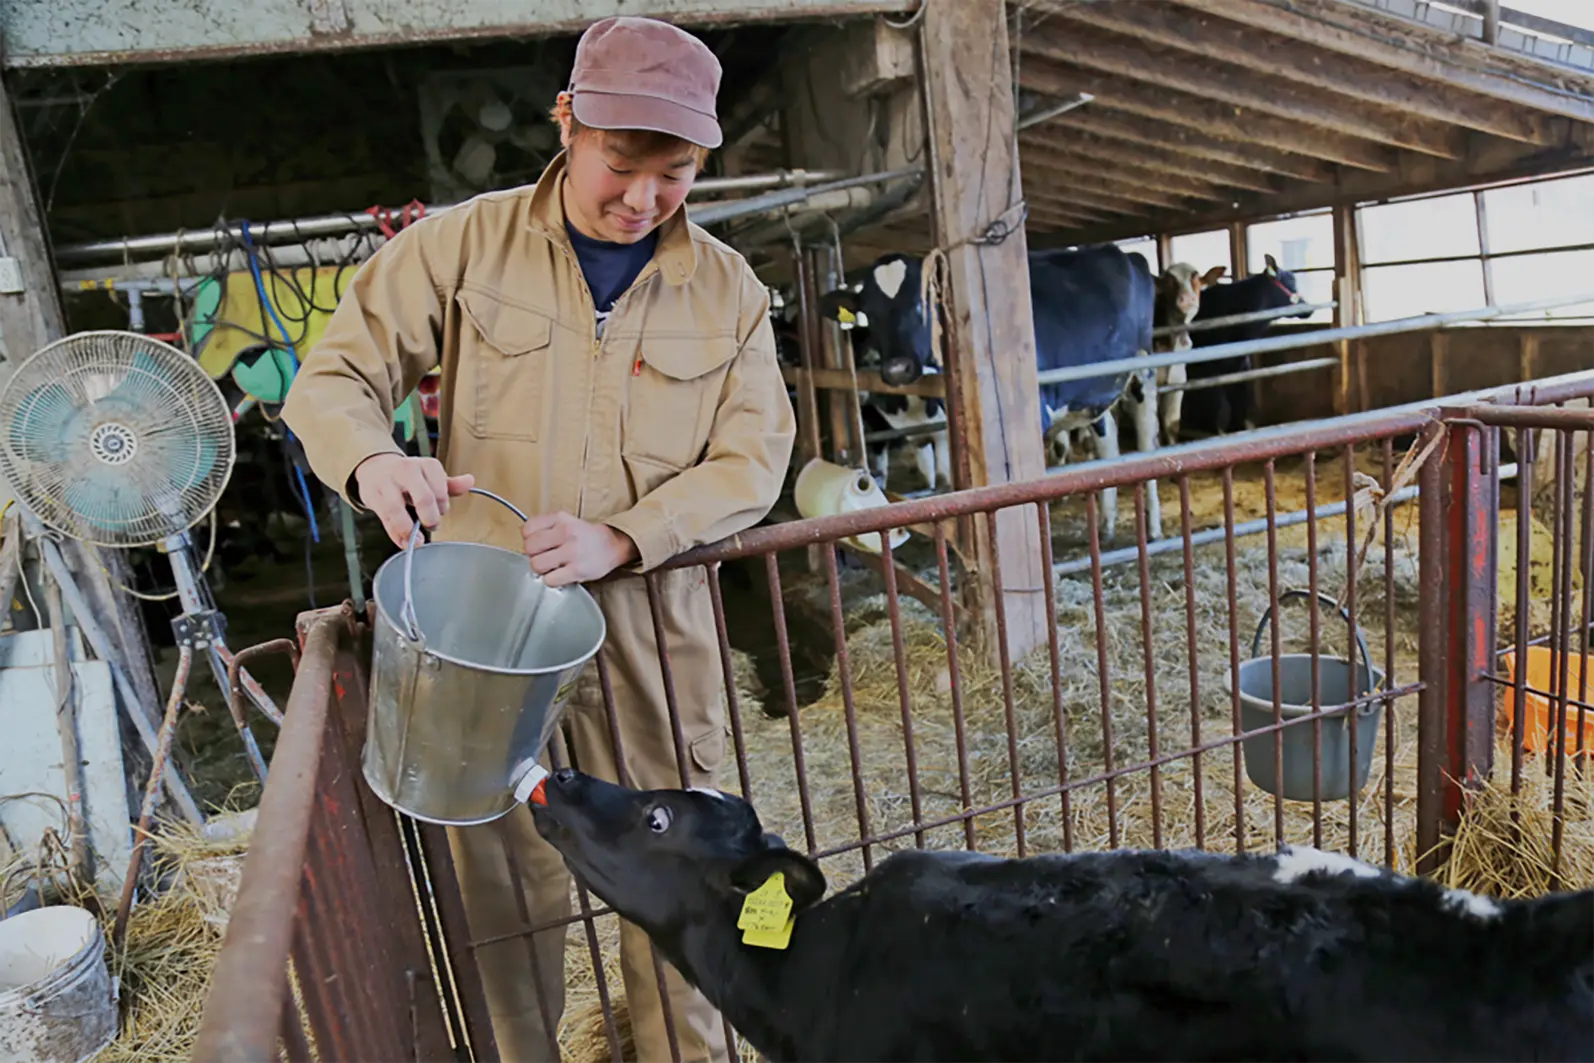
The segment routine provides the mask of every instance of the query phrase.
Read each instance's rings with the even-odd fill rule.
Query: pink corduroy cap
[[[721,65],[711,50],[698,38],[664,21],[637,17],[610,17],[592,24],[578,41],[570,82],[573,115],[584,125],[592,128],[649,130],[671,134],[709,149],[719,148],[724,137],[717,119],[716,98],[722,75]]]

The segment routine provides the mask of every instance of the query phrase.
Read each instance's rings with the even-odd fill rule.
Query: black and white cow
[[[711,790],[631,790],[564,769],[530,799],[535,826],[587,888],[647,934],[663,956],[769,1060],[1480,1060],[1594,1060],[1594,890],[1499,902],[1307,848],[1238,856],[1185,851],[1110,851],[1006,859],[970,852],[906,850],[889,856],[860,881],[828,897],[821,868],[765,830],[747,801]],[[785,942],[749,943],[738,928],[749,893],[766,886],[778,871],[791,911],[775,910],[771,926],[790,928]]]
[[[1264,272],[1244,279],[1204,288],[1200,293],[1200,307],[1193,320],[1198,321],[1282,307],[1302,302],[1293,273],[1280,269],[1273,255],[1266,255]],[[1251,382],[1245,381],[1189,391],[1185,400],[1182,422],[1187,427],[1204,434],[1220,434],[1255,427],[1250,408]],[[1269,332],[1271,320],[1223,327],[1192,333],[1195,348],[1210,347],[1258,338]],[[1249,370],[1252,363],[1249,355],[1189,364],[1188,377],[1193,380]],[[1303,311],[1290,317],[1309,316],[1310,311]]]
[[[1042,371],[1150,354],[1156,287],[1144,257],[1109,245],[1069,251],[1032,251],[1029,256],[1029,276],[1038,368]],[[931,348],[929,321],[923,306],[922,259],[898,254],[881,256],[863,278],[860,289],[844,288],[824,295],[820,312],[838,320],[861,314],[869,322],[870,361],[887,384],[903,385],[941,368],[939,353]],[[1148,370],[1041,386],[1041,426],[1051,466],[1067,461],[1072,433],[1088,427],[1091,450],[1104,459],[1119,454],[1115,407],[1126,400],[1134,418],[1138,449],[1149,452],[1157,445],[1156,376]],[[1148,483],[1148,525],[1152,538],[1162,538],[1161,515],[1156,482]],[[1104,532],[1110,539],[1116,526],[1116,488],[1102,491]]]
[[[892,453],[904,447],[912,450],[923,485],[933,491],[939,486],[951,486],[950,451],[945,429],[946,418],[944,402],[938,398],[862,390],[857,396],[865,433],[933,425],[943,426],[939,430],[865,446],[871,471],[883,491],[887,486]],[[858,369],[879,369],[877,350],[871,342],[867,319],[862,315],[843,314],[837,317],[852,346]],[[800,339],[794,304],[788,300],[784,310],[773,311],[780,362],[794,367],[801,364]],[[852,291],[860,291],[863,282],[855,278],[849,281]]]

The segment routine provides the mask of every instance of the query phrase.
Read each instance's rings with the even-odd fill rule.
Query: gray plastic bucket
[[[1350,711],[1346,709],[1320,719],[1320,797],[1324,800],[1344,800],[1363,789],[1369,776],[1383,704],[1375,701],[1355,710],[1355,769],[1352,781]],[[1304,722],[1242,740],[1246,772],[1252,783],[1268,793],[1281,794],[1275,771],[1275,740],[1282,746],[1282,797],[1290,800],[1313,801],[1313,723]],[[1253,640],[1251,658],[1240,663],[1238,674],[1242,726],[1245,732],[1274,725],[1273,657],[1259,657],[1261,636],[1271,614],[1271,607],[1262,617]],[[1318,655],[1318,705],[1323,708],[1346,703],[1383,687],[1384,673],[1371,664],[1366,642],[1358,628],[1355,633],[1360,652],[1354,694],[1350,661],[1341,657]],[[1278,661],[1282,718],[1286,721],[1312,713],[1312,654],[1280,654]],[[1310,592],[1295,590],[1280,595],[1280,604],[1292,598],[1310,598]],[[1320,593],[1318,597],[1336,608],[1349,623],[1349,617],[1332,598]],[[1233,690],[1226,675],[1225,690]]]
[[[376,796],[392,807],[422,821],[458,826],[491,822],[514,808],[516,786],[532,769],[558,724],[577,677],[607,637],[605,620],[593,596],[578,584],[550,588],[532,569],[524,553],[468,542],[431,542],[417,546],[421,533],[418,521],[405,551],[386,559],[373,580],[375,616],[363,774]],[[524,522],[525,514],[499,496],[472,488],[512,509]]]
[[[93,1057],[116,1038],[118,1027],[116,994],[105,958],[105,939],[98,921],[90,912],[75,906],[59,905],[40,908],[0,921],[0,1060],[26,1060],[32,1063],[80,1063]]]

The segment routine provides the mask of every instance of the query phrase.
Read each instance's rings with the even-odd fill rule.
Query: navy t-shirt
[[[615,302],[632,284],[654,254],[658,236],[657,229],[633,245],[597,240],[583,234],[567,221],[566,230],[595,303],[599,336]]]

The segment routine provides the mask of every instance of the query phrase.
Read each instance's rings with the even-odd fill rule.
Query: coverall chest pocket
[[[622,454],[679,471],[696,463],[706,446],[729,364],[738,350],[733,336],[644,338],[640,340],[633,374],[629,378],[622,444]]]
[[[544,420],[553,323],[549,317],[481,291],[461,290],[455,298],[463,313],[455,404],[456,416],[476,437],[537,441]]]

